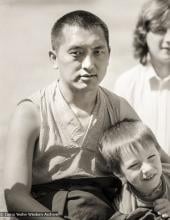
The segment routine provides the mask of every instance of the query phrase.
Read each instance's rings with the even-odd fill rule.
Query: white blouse
[[[170,156],[170,76],[163,79],[159,78],[151,65],[144,66],[139,64],[132,69],[126,72],[120,76],[115,85],[114,92],[128,100],[128,101],[134,108],[139,115],[139,116],[144,122],[146,124],[150,127],[156,136],[159,143],[166,153],[167,152]]]

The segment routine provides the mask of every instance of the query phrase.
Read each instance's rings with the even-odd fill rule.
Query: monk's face
[[[56,59],[55,61],[60,73],[60,80],[62,84],[70,88],[78,90],[92,90],[96,89],[105,76],[109,60],[109,50],[104,34],[103,30],[99,27],[95,27],[91,29],[85,29],[81,27],[77,26],[73,26],[65,25],[62,31],[62,39],[58,48],[55,52],[56,54]]]

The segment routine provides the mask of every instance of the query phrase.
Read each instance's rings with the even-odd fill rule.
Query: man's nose
[[[92,55],[90,54],[89,54],[85,56],[82,62],[82,68],[87,71],[91,71],[93,69],[94,65],[94,60]]]
[[[150,178],[153,174],[153,166],[152,168],[151,164],[147,163],[144,163],[141,168],[143,177],[145,179]]]

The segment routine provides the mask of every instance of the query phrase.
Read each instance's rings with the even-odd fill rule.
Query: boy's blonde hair
[[[155,146],[158,151],[160,151],[160,147],[156,139],[156,138],[150,128],[149,128],[144,124],[140,121],[135,121],[125,120],[118,123],[106,131],[105,132],[101,140],[100,149],[100,151],[102,155],[106,161],[108,168],[115,174],[121,174],[120,163],[121,165],[121,148],[127,147],[131,149],[137,149],[140,143],[145,149],[145,147],[149,147],[152,142]]]

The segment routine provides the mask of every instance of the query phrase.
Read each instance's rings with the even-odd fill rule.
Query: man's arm
[[[40,118],[38,110],[31,102],[24,102],[18,106],[16,111],[13,117],[9,130],[6,149],[6,153],[4,174],[4,178],[5,196],[8,210],[11,212],[49,212],[49,210],[33,198],[30,193],[32,184],[32,167],[33,155],[35,143],[39,135],[40,127]],[[40,219],[46,219],[44,217]],[[28,219],[34,219],[33,217]]]

